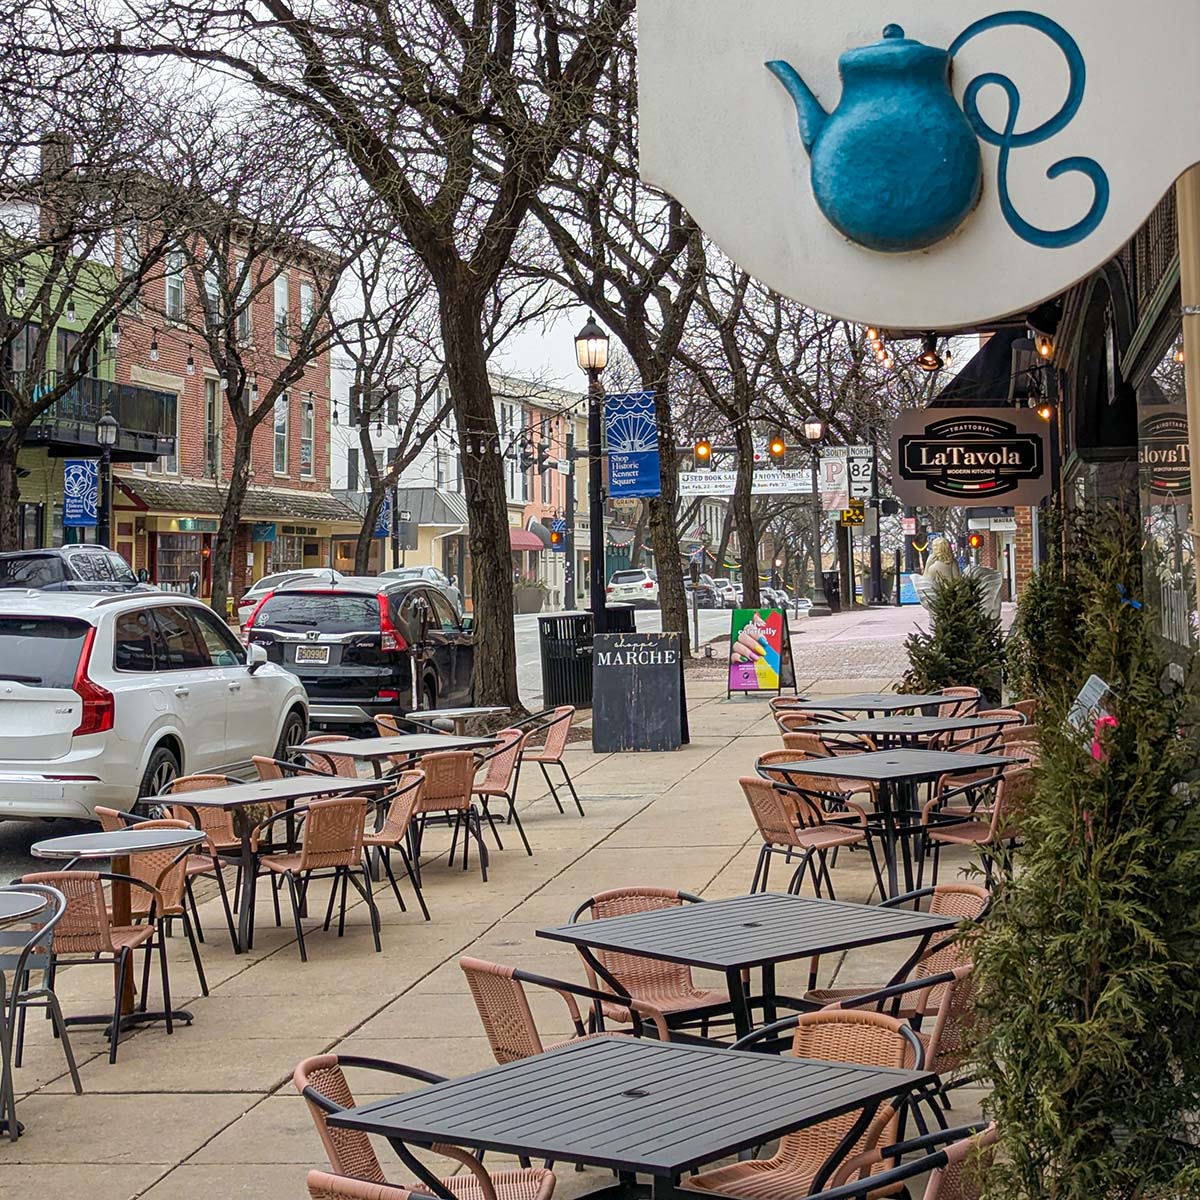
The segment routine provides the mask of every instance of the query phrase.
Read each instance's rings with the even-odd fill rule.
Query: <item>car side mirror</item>
[[[465,614],[462,618],[461,622],[462,628],[465,633],[474,633],[475,621],[473,614]]]
[[[260,668],[268,663],[269,659],[266,649],[260,643],[249,643],[246,650],[246,663],[249,674],[254,675]]]

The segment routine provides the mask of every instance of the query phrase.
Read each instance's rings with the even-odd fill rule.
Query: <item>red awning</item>
[[[545,548],[540,538],[530,531],[510,526],[510,543],[513,551],[541,551]]]

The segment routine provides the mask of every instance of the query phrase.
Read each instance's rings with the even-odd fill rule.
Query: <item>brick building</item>
[[[221,380],[199,332],[210,297],[196,295],[196,280],[180,249],[168,259],[164,277],[147,285],[136,308],[123,316],[115,363],[116,380],[177,397],[175,451],[152,462],[119,467],[115,473],[113,526],[115,547],[157,586],[184,591],[199,580],[198,593],[206,597],[212,590],[210,562],[233,459],[235,427]],[[239,596],[255,579],[278,570],[331,564],[334,538],[357,532],[361,518],[330,490],[330,364],[327,350],[314,359],[253,432],[252,473],[232,559],[232,596]],[[250,375],[248,405],[255,407],[260,385],[266,394],[293,353],[288,330],[302,329],[314,302],[314,273],[321,268],[318,252],[260,276],[269,282],[239,309],[237,320],[242,359]],[[268,271],[260,261],[254,272]]]

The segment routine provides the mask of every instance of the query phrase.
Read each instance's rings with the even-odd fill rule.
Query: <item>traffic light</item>
[[[519,459],[519,468],[522,473],[527,473],[532,469],[536,461],[535,456],[529,443],[523,443]]]
[[[556,549],[562,547],[564,540],[564,535],[562,531],[558,530],[551,530],[550,537],[551,547]]]
[[[701,439],[696,442],[694,448],[694,457],[697,465],[711,465],[713,456],[713,448],[711,442],[707,439]]]
[[[782,436],[777,434],[771,440],[768,447],[769,453],[771,458],[777,461],[782,460],[786,454],[788,449],[786,441]]]
[[[544,474],[550,467],[550,445],[543,441],[538,444],[537,452],[536,467],[539,473]]]
[[[982,548],[984,539],[981,533],[974,532],[969,535],[968,542],[968,546],[972,551],[976,551]]]

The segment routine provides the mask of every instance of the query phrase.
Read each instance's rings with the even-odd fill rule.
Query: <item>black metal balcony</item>
[[[25,444],[45,446],[55,456],[98,450],[95,428],[100,417],[107,411],[116,419],[120,427],[120,436],[112,452],[114,461],[146,461],[175,453],[177,432],[177,398],[174,394],[134,385],[119,384],[92,377],[83,377],[37,418],[28,433]],[[55,386],[54,372],[43,375],[42,389],[49,390]]]

